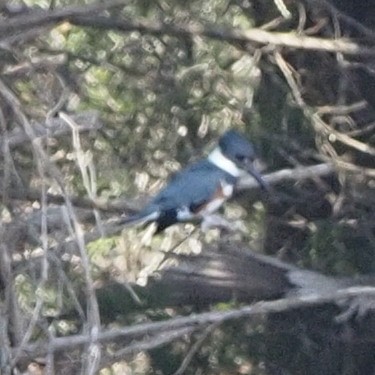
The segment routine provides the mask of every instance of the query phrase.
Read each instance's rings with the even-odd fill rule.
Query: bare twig
[[[289,19],[293,16],[292,15],[288,9],[283,1],[284,0],[274,0],[274,2],[276,6],[281,14],[285,19]]]
[[[75,151],[76,160],[80,170],[83,184],[89,197],[92,201],[95,201],[97,194],[97,183],[96,170],[93,161],[92,155],[89,150],[85,152],[82,148],[79,133],[79,127],[75,121],[69,116],[65,113],[61,112],[59,117],[64,121],[70,126],[72,133],[73,146]],[[94,208],[94,213],[97,225],[99,230],[103,233],[102,222],[98,210]]]
[[[192,346],[185,357],[177,371],[172,375],[181,375],[184,373],[194,356],[198,351],[201,347],[203,343],[212,332],[218,327],[220,323],[216,323],[210,325],[205,329],[197,340]]]
[[[48,11],[35,10],[29,13],[3,21],[0,25],[0,40],[19,32],[37,27],[52,25],[59,23],[74,16],[96,14],[99,12],[109,9],[123,6],[128,2],[124,0],[111,0],[101,3],[96,3],[79,7],[75,6],[66,7],[47,12]]]
[[[297,104],[301,109],[306,117],[310,119],[317,133],[327,137],[327,143],[330,142],[339,141],[344,144],[359,151],[375,157],[375,149],[368,145],[334,129],[324,122],[319,114],[307,105],[304,101],[296,80],[293,76],[292,70],[279,52],[277,51],[274,53],[275,59],[287,82],[292,92],[294,98]],[[369,172],[365,167],[360,169],[368,175],[372,175],[374,171],[367,173]],[[334,162],[340,161],[338,156],[334,153]]]
[[[73,205],[77,207],[92,209],[96,208],[104,212],[123,213],[128,213],[130,214],[136,212],[140,205],[125,199],[116,199],[109,201],[106,199],[98,198],[93,201],[86,197],[72,196],[68,196]],[[7,194],[12,199],[30,201],[39,201],[41,196],[41,191],[34,189],[20,191],[16,190],[5,191],[0,190],[0,197],[3,197]],[[47,193],[47,199],[49,203],[62,204],[65,202],[65,197],[60,194],[53,194]]]
[[[1,319],[0,338],[4,352],[4,357],[0,361],[1,369],[10,366],[11,355],[10,357],[10,346],[19,345],[22,339],[24,320],[19,307],[14,280],[15,280],[11,262],[11,251],[3,241],[2,235],[1,237],[0,252],[0,287],[5,298],[0,303],[0,312],[2,320]],[[1,228],[1,232],[5,229]]]
[[[326,105],[326,106],[317,107],[317,112],[321,115],[326,114],[341,115],[345,115],[353,112],[360,111],[366,108],[367,107],[367,103],[365,100],[361,100],[361,101],[354,103],[350,105],[334,106],[330,106]]]
[[[16,118],[22,125],[26,133],[32,142],[34,156],[36,160],[41,163],[50,176],[52,176],[60,188],[65,199],[65,204],[68,215],[67,223],[70,227],[73,240],[76,244],[79,250],[84,273],[87,299],[87,328],[89,333],[90,339],[88,350],[87,362],[85,368],[90,372],[85,372],[92,374],[96,371],[100,358],[100,353],[99,348],[96,343],[96,336],[100,329],[100,318],[98,305],[91,275],[89,262],[85,247],[84,236],[83,231],[78,221],[71,202],[68,198],[64,181],[57,168],[50,160],[42,147],[38,144],[36,135],[26,115],[23,113],[21,105],[18,99],[2,80],[0,80],[0,94],[12,109]]]
[[[47,258],[48,244],[47,223],[47,219],[46,210],[47,212],[46,185],[45,172],[42,160],[38,159],[37,162],[38,166],[38,170],[42,183],[41,206],[42,213],[41,224],[41,236],[42,247],[44,251],[41,260],[41,275],[36,291],[36,299],[34,308],[26,329],[24,333],[19,347],[22,348],[30,339],[39,320],[42,309],[44,305],[44,298],[41,292],[43,292],[47,282],[48,278],[49,263]],[[19,353],[16,352],[12,359],[12,368],[17,362]]]
[[[43,124],[37,123],[35,122],[31,125],[35,138],[60,137],[71,133],[71,129],[65,122],[58,118],[50,118],[47,123]],[[103,126],[99,119],[98,112],[85,112],[83,113],[72,116],[77,125],[77,130],[80,132],[86,132],[99,129]],[[8,134],[7,138],[0,141],[0,146],[6,141],[11,150],[31,141],[29,137],[24,130],[18,129]]]
[[[35,57],[25,61],[20,62],[16,65],[7,65],[2,69],[1,74],[5,76],[9,76],[16,77],[25,75],[31,72],[46,71],[55,71],[57,67],[67,63],[67,53],[61,53],[59,54],[55,53],[51,55],[46,55]]]
[[[357,140],[352,137],[348,135],[335,130],[331,127],[323,122],[320,117],[316,115],[315,118],[315,124],[319,124],[319,125],[330,137],[330,141],[333,142],[337,140],[346,145],[363,153],[368,154],[375,157],[375,148],[367,144]]]
[[[144,351],[157,348],[192,333],[199,328],[195,327],[185,327],[172,330],[166,330],[157,334],[153,337],[148,337],[143,340],[136,342],[134,342],[130,345],[114,353],[110,358],[111,363],[127,357],[132,356],[140,352],[140,351]],[[108,364],[106,363],[101,365],[103,367]]]
[[[332,2],[324,0],[313,0],[311,1],[317,5],[317,6],[321,6],[323,5],[325,7],[333,14],[338,18],[342,20],[359,31],[364,35],[370,38],[371,39],[375,38],[375,33],[372,29],[365,26],[364,24],[357,21],[353,18],[339,10],[339,9],[332,4]]]
[[[371,133],[375,130],[375,122],[372,122],[359,129],[348,131],[346,134],[351,137],[360,136]]]
[[[335,162],[339,168],[361,175],[370,176],[368,177],[375,178],[375,168],[367,168],[360,166],[341,160],[335,160]]]

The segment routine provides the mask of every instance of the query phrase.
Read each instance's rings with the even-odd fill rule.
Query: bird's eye
[[[240,162],[242,162],[246,161],[247,158],[245,156],[241,155],[236,155],[236,159]]]

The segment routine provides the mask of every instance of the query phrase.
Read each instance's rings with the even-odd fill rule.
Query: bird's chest
[[[215,193],[207,202],[207,203],[202,206],[198,213],[200,216],[204,216],[212,213],[219,209],[225,201],[229,199],[233,194],[234,186],[229,184],[225,182],[221,182],[218,188]]]

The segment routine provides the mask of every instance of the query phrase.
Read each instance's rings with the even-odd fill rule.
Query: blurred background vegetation
[[[139,289],[138,296],[122,302],[116,290],[103,288],[111,283],[146,285],[148,277],[163,263],[169,251],[187,254],[203,252],[206,246],[225,241],[244,244],[257,251],[328,275],[353,276],[375,272],[374,119],[374,34],[375,6],[372,2],[297,0],[227,0],[187,1],[174,0],[106,2],[44,0],[0,1],[0,99],[1,151],[0,177],[1,209],[1,314],[8,328],[1,331],[2,346],[9,348],[1,363],[4,374],[18,366],[21,372],[44,371],[73,374],[88,368],[78,352],[57,356],[54,370],[51,359],[18,358],[10,348],[40,340],[86,332],[91,321],[86,312],[91,287],[98,290],[99,313],[102,324],[112,328],[162,320],[200,310],[198,306],[166,306],[161,295],[147,295],[147,287]],[[244,191],[225,208],[225,215],[233,221],[241,220],[241,232],[224,237],[216,230],[204,234],[190,225],[173,227],[161,236],[152,237],[150,230],[129,229],[113,234],[110,221],[136,210],[165,183],[168,176],[207,153],[226,129],[238,129],[255,143],[264,173],[324,163],[332,165],[332,174],[275,185],[272,200],[253,191]],[[261,319],[249,322],[237,321],[221,325],[204,336],[187,335],[160,348],[103,360],[93,373],[112,374],[174,374],[195,342],[203,338],[184,374],[363,374],[372,372],[356,372],[356,358],[343,363],[343,352],[327,353],[325,365],[314,366],[314,358],[326,336],[313,337],[301,344],[302,321],[295,332],[271,341],[270,327]],[[83,233],[95,233],[79,251],[69,241]],[[206,308],[212,310],[229,309],[236,301],[224,301]],[[260,41],[245,34],[252,30],[264,32]],[[112,354],[119,348],[114,343],[105,350]],[[309,321],[306,325],[317,326],[323,322]],[[309,47],[318,38],[322,46]],[[333,361],[341,364],[330,368],[325,366]],[[351,42],[359,49],[349,51]],[[362,362],[371,367],[371,358]],[[337,39],[346,45],[334,44]]]

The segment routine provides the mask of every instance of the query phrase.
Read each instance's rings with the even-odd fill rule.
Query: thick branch
[[[168,24],[154,22],[122,20],[103,16],[92,15],[103,10],[124,5],[123,1],[114,1],[82,7],[68,7],[46,12],[34,12],[30,14],[13,18],[0,25],[0,38],[11,36],[16,31],[27,30],[36,27],[52,25],[67,21],[75,25],[84,26],[107,30],[116,30],[122,32],[138,31],[142,33],[157,35],[170,35],[178,37],[186,37],[199,36],[231,42],[250,42],[259,44],[301,49],[325,51],[353,55],[375,55],[375,48],[365,47],[344,39],[325,39],[291,33],[272,32],[257,28],[244,30],[238,29],[226,29],[215,26],[203,26],[199,24],[190,24],[186,25]]]
[[[162,334],[166,331],[190,327],[205,326],[209,324],[264,314],[277,313],[284,312],[292,309],[315,306],[324,303],[334,303],[340,300],[360,296],[366,296],[375,297],[375,287],[354,287],[336,291],[336,293],[324,295],[313,294],[309,296],[281,299],[269,302],[261,302],[241,308],[224,311],[207,312],[186,317],[179,317],[160,322],[140,324],[129,327],[99,332],[97,338],[98,342],[103,343],[110,342],[114,340],[123,339],[131,340],[141,338],[147,335],[154,335],[158,333]],[[30,344],[23,346],[22,351],[25,356],[42,356],[50,352],[64,351],[90,343],[92,339],[90,335],[82,335],[78,335],[54,338],[46,342]]]
[[[342,53],[350,55],[375,55],[375,49],[361,46],[353,42],[343,39],[326,39],[306,36],[293,33],[270,32],[262,29],[254,28],[246,30],[234,29],[225,29],[212,26],[192,25],[178,25],[158,23],[151,23],[143,21],[134,22],[130,21],[113,20],[105,17],[99,17],[91,18],[85,16],[81,17],[73,17],[69,18],[70,22],[76,25],[85,26],[113,30],[117,30],[123,32],[138,31],[142,33],[157,35],[162,35],[166,34],[174,36],[185,37],[199,36],[231,42],[254,42],[263,45],[269,45],[301,49],[316,50],[331,52]]]

